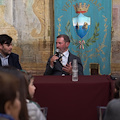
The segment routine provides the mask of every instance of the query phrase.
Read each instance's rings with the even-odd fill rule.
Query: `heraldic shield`
[[[91,18],[86,16],[81,13],[77,16],[78,17],[73,18],[73,26],[78,36],[82,39],[88,32],[90,28],[91,22]]]

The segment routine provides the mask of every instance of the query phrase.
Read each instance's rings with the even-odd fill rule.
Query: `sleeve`
[[[83,66],[80,58],[78,57],[77,56],[78,66],[78,75],[84,75],[83,70]]]
[[[19,62],[19,55],[15,54],[16,53],[11,53],[8,59],[8,61],[9,65],[21,70],[22,68]]]
[[[19,56],[17,55],[15,63],[15,67],[18,69],[22,70],[22,68],[19,62]]]
[[[46,119],[41,110],[39,109],[41,108],[36,108],[38,109],[36,114],[37,118],[36,120],[46,120]]]
[[[46,120],[46,119],[39,107],[33,102],[28,102],[30,103],[27,103],[28,112],[29,118],[29,120]]]

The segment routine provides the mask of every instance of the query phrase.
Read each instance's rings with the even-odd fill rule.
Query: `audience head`
[[[27,91],[26,89],[27,93],[27,99],[32,100],[32,99],[34,96],[35,91],[36,87],[34,85],[34,77],[32,76],[33,75],[25,71],[22,71],[22,73],[24,74],[27,84],[26,85]]]
[[[115,85],[115,90],[114,97],[116,98],[120,98],[120,78],[118,78],[117,80],[116,78]]]
[[[1,45],[6,44],[10,45],[12,41],[12,38],[6,34],[1,34],[0,37],[0,43]]]
[[[19,81],[16,77],[11,74],[10,74],[0,71],[0,113],[5,114],[7,114],[11,116],[16,120],[19,120],[19,115],[21,107],[21,103],[19,99],[19,89],[18,91],[19,85]]]
[[[3,66],[5,67],[0,67],[0,71],[5,72],[3,73],[11,74],[18,78],[19,84],[18,90],[19,90],[20,95],[20,99],[22,106],[21,104],[21,108],[19,116],[19,120],[28,120],[28,114],[26,102],[26,94],[27,96],[26,89],[26,85],[24,84],[26,84],[24,75],[21,73],[22,72],[13,67],[9,66]]]
[[[59,49],[60,52],[62,53],[68,50],[69,44],[70,44],[70,40],[68,36],[64,34],[60,34],[62,35],[57,36],[56,44],[56,48]]]
[[[5,56],[9,55],[12,51],[12,46],[11,41],[12,43],[12,38],[9,36],[5,34],[1,34],[0,37],[0,53],[4,56]]]

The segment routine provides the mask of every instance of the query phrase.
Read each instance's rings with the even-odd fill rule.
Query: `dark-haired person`
[[[34,77],[32,76],[33,75],[27,72],[23,71],[22,72],[25,77],[26,81],[23,81],[26,83],[24,83],[26,87],[26,91],[27,95],[26,99],[27,105],[28,110],[29,120],[46,120],[46,119],[41,110],[40,109],[39,103],[38,105],[34,100],[33,102],[32,98],[34,97],[36,87],[34,85]]]
[[[21,70],[22,68],[19,62],[19,56],[17,54],[13,53],[12,52],[12,38],[6,34],[1,34],[0,37],[0,66],[12,66],[16,68]]]
[[[19,97],[21,104],[21,109],[19,115],[19,120],[29,120],[28,115],[27,107],[26,100],[26,93],[27,95],[26,91],[25,78],[23,74],[22,75],[21,71],[11,66],[1,66],[0,68],[0,72],[7,73],[5,74],[10,74],[19,79],[15,80],[18,81],[19,85],[18,89],[19,93]],[[10,88],[9,91],[11,90]]]
[[[72,73],[72,67],[73,59],[77,59],[78,67],[78,73],[79,75],[83,75],[83,68],[80,58],[72,54],[68,49],[70,42],[70,40],[68,36],[64,34],[60,34],[62,35],[57,36],[56,44],[56,48],[58,49],[60,54],[62,54],[62,60],[61,62],[59,56],[56,55],[56,54],[52,56],[49,58],[47,63],[46,68],[44,75],[71,75]]]
[[[19,115],[21,108],[21,103],[19,99],[19,83],[18,79],[14,76],[10,74],[3,72],[0,71],[0,120],[19,120]]]
[[[120,78],[118,78],[115,82],[115,89],[114,93],[115,91],[114,95],[114,99],[113,99],[108,103],[106,111],[105,110],[105,115],[103,120],[120,120]]]

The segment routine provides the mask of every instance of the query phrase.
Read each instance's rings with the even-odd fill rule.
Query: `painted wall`
[[[24,70],[30,71],[35,75],[43,75],[45,69],[46,63],[50,55],[52,55],[53,51],[54,37],[54,22],[53,13],[54,15],[53,6],[53,0],[0,0],[0,29],[0,34],[5,33],[9,35],[13,38],[13,52],[19,54],[20,58],[20,62]],[[120,23],[120,1],[118,0],[113,0],[113,32],[112,36],[111,63],[111,74],[114,75],[119,75],[120,71]]]
[[[112,20],[113,24],[113,32],[112,39],[111,43],[112,42],[111,57],[111,71],[112,75],[120,75],[120,23],[119,25],[120,21],[120,1],[118,0],[113,0],[113,16],[112,18],[113,22]]]
[[[50,40],[51,37],[52,39],[52,31],[50,27],[50,22],[52,23],[50,17],[51,19],[50,8],[50,4],[49,0],[4,0],[0,0],[0,26],[0,34],[5,33],[9,35],[13,38],[13,52],[19,54],[20,58],[20,62],[24,70],[30,71],[34,74],[40,74],[42,75],[45,69],[46,63],[48,58],[52,52],[52,48],[53,40]]]

